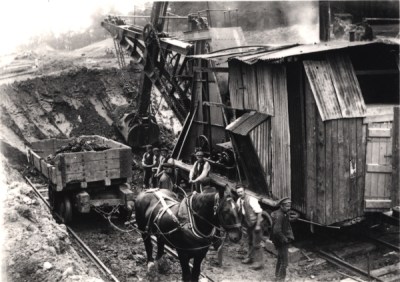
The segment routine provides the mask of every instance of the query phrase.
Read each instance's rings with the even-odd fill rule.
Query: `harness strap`
[[[199,238],[206,239],[213,237],[216,231],[215,225],[208,236],[203,234],[198,230],[196,225],[194,221],[192,209],[192,203],[193,195],[189,198],[191,199],[187,199],[188,203],[187,204],[188,215],[190,223],[190,225],[189,226],[195,236]]]
[[[175,223],[179,224],[179,220],[177,218],[172,212],[170,208],[171,207],[179,203],[174,199],[168,196],[164,195],[159,191],[155,191],[154,193],[162,204],[162,209],[160,209],[160,210],[154,221],[155,222],[159,220],[166,211],[171,217]],[[169,205],[167,205],[164,198],[168,199],[173,201],[174,202]]]

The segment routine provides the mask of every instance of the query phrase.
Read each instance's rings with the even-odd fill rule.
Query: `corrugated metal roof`
[[[390,39],[392,40],[385,39],[383,40],[350,42],[344,41],[334,41],[303,45],[283,45],[279,46],[275,45],[269,45],[264,47],[252,48],[243,46],[242,49],[223,50],[210,54],[196,55],[191,57],[212,60],[236,60],[250,64],[260,61],[278,61],[284,58],[301,55],[328,51],[333,50],[357,47],[375,44],[398,45],[400,44],[400,40]]]
[[[253,112],[246,113],[231,123],[226,127],[227,130],[233,132],[231,133],[239,134],[244,136],[246,135],[253,129],[268,118],[269,116],[265,114],[257,113],[259,112],[251,111]]]

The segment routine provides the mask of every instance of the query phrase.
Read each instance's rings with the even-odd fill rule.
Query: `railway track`
[[[354,240],[351,245],[341,246],[339,243],[338,247],[327,246],[315,247],[313,251],[317,256],[334,265],[340,269],[352,274],[349,274],[337,271],[338,273],[351,278],[356,281],[368,281],[389,282],[400,281],[400,262],[398,258],[395,262],[384,266],[376,267],[377,262],[380,260],[384,260],[384,257],[390,254],[399,258],[400,252],[399,243],[393,244],[395,243],[382,239],[375,235],[365,234],[357,234],[357,237],[350,237]],[[351,251],[344,255],[339,253],[343,250],[343,248],[353,249],[355,253],[353,258]],[[380,254],[383,250],[387,250],[385,255]],[[356,254],[357,250],[361,253]],[[354,236],[355,234],[349,235]]]
[[[106,277],[111,281],[115,282],[119,282],[118,278],[114,275],[111,271],[99,258],[90,248],[70,226],[66,225],[68,231],[80,247],[85,254],[103,274],[105,278]],[[29,178],[25,177],[25,180],[38,196],[45,204],[51,210],[50,204],[48,202],[48,194],[47,185],[34,185]],[[174,250],[168,246],[165,246],[166,253],[178,260],[178,256],[175,250]],[[207,279],[208,281],[215,282],[212,278],[203,273],[200,273],[200,276]],[[156,236],[151,237],[153,244],[153,246],[156,245]],[[60,216],[56,212],[55,215],[58,220],[62,221]],[[139,229],[135,228],[133,229],[140,235]],[[136,228],[135,224],[132,225]],[[191,263],[189,267],[192,267]]]

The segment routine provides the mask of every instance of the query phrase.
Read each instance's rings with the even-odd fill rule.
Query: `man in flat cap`
[[[291,209],[291,199],[287,197],[282,199],[278,202],[279,208],[278,210],[274,211],[271,215],[273,223],[272,224],[272,230],[271,239],[275,246],[278,252],[277,264],[276,265],[275,276],[277,281],[284,281],[286,276],[286,269],[288,265],[288,247],[290,242],[294,240],[294,237],[290,223],[288,211]]]
[[[202,182],[205,177],[208,177],[210,170],[210,165],[208,161],[204,160],[204,152],[198,150],[195,154],[197,159],[189,173],[189,183],[193,183],[195,186],[195,190],[199,193],[203,192],[202,191]]]
[[[160,177],[159,184],[159,188],[166,189],[172,191],[175,185],[175,181],[174,166],[173,164],[166,162],[165,161],[162,165],[162,173]]]
[[[263,255],[261,247],[262,231],[261,225],[262,219],[262,209],[257,199],[247,194],[246,195],[245,186],[240,184],[236,186],[236,191],[239,197],[237,201],[239,208],[239,212],[243,215],[242,219],[242,223],[247,229],[249,250],[246,258],[242,260],[242,264],[249,264],[254,263],[254,265],[250,268],[254,270],[259,270],[263,268]]]
[[[153,154],[153,150],[152,145],[146,145],[146,151],[143,156],[142,161],[142,165],[144,173],[143,180],[143,188],[146,189],[150,187],[150,183],[152,175],[152,170],[154,158]]]

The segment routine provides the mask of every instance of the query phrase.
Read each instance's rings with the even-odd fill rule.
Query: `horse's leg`
[[[189,265],[189,257],[184,252],[180,251],[178,251],[178,257],[181,265],[182,273],[182,279],[184,282],[189,281],[191,281],[191,273]]]
[[[164,254],[164,250],[165,244],[163,240],[161,239],[163,238],[157,237],[157,253],[156,260],[159,260]]]
[[[206,252],[200,254],[199,255],[194,257],[192,272],[191,282],[192,281],[197,282],[199,279],[200,274],[200,270],[201,264],[206,254]]]
[[[153,262],[154,260],[152,255],[153,249],[152,243],[151,240],[150,234],[146,233],[143,233],[142,236],[145,246],[145,248],[147,256],[147,262]]]

